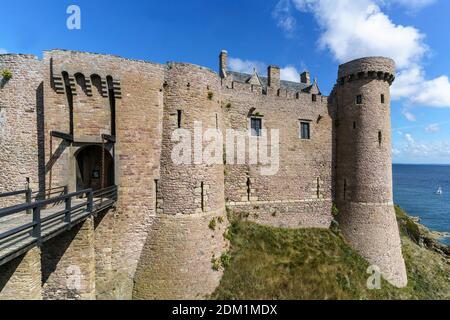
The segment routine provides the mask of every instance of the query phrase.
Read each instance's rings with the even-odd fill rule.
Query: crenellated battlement
[[[338,84],[342,85],[346,83],[358,80],[367,79],[374,79],[386,81],[391,85],[395,79],[395,63],[392,59],[381,57],[368,57],[351,61],[347,63],[343,64],[339,66],[338,77]]]
[[[374,79],[388,82],[391,86],[395,79],[395,75],[387,72],[379,71],[369,71],[365,72],[363,71],[355,74],[350,74],[345,76],[338,79],[338,84],[340,85],[344,85],[347,83],[354,81],[360,80],[369,79],[369,80]]]

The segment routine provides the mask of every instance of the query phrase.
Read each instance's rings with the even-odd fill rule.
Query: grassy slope
[[[401,229],[404,255],[407,264],[409,283],[407,288],[397,289],[383,281],[381,290],[368,290],[366,284],[369,276],[366,272],[369,264],[346,243],[340,235],[328,230],[311,229],[301,230],[286,230],[260,226],[250,222],[236,221],[232,224],[230,232],[232,238],[231,263],[226,269],[221,284],[212,297],[218,299],[382,299],[450,299],[450,266],[441,255],[417,245],[417,225],[398,208],[397,212]]]

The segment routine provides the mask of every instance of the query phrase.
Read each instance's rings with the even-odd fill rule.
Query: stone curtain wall
[[[250,126],[250,114],[261,116],[263,129],[280,129],[280,162],[279,171],[273,176],[261,176],[259,166],[249,164],[247,155],[245,165],[227,165],[225,171],[225,189],[227,205],[233,210],[261,223],[284,227],[321,227],[328,228],[331,222],[333,162],[333,123],[328,106],[328,97],[317,96],[317,102],[312,102],[312,94],[318,94],[318,90],[310,93],[281,91],[279,96],[277,88],[269,88],[268,93],[263,95],[261,87],[238,83],[227,83],[223,89],[223,99],[225,127],[237,130],[248,130]],[[300,135],[300,120],[310,121],[311,140],[301,140]],[[248,202],[247,179],[250,179],[251,193]]]
[[[30,187],[35,191],[39,191],[38,152],[38,112],[41,90],[40,86],[43,80],[43,64],[34,56],[28,55],[6,54],[0,56],[0,72],[7,70],[13,74],[10,80],[0,78],[0,162],[1,166],[0,175],[0,193],[4,192],[21,190],[26,188],[26,178],[30,177]],[[25,195],[0,199],[0,208],[25,202]]]
[[[165,77],[164,96],[163,138],[161,162],[161,173],[158,196],[158,213],[150,231],[139,265],[135,281],[134,298],[139,299],[184,299],[195,299],[202,298],[212,293],[219,284],[222,272],[213,270],[213,258],[219,259],[226,250],[227,243],[223,235],[227,226],[225,214],[224,191],[224,171],[223,164],[177,164],[173,162],[172,153],[175,144],[172,140],[172,134],[178,127],[178,110],[181,111],[181,129],[187,129],[193,139],[195,122],[200,121],[203,127],[202,131],[216,128],[216,117],[221,122],[220,84],[218,76],[210,70],[189,64],[170,63]],[[218,227],[213,230],[209,225],[214,218]],[[204,147],[208,144],[204,142],[200,147]]]
[[[390,88],[395,72],[395,66],[392,60],[384,58],[367,58],[350,62],[340,66],[338,84],[333,95],[337,108],[337,162],[336,201],[340,212],[338,217],[343,233],[349,242],[371,263],[379,267],[387,280],[400,287],[407,285],[407,276],[401,249],[400,237],[393,204],[390,107]],[[359,105],[356,97],[360,95],[362,99]],[[382,93],[385,97],[382,104]]]

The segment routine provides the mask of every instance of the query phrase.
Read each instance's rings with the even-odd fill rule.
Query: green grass
[[[320,299],[450,299],[450,266],[443,256],[418,245],[419,231],[416,224],[398,208],[399,221],[402,237],[404,255],[408,269],[409,283],[408,288],[396,289],[383,280],[381,290],[369,290],[366,285],[368,277],[367,270],[369,264],[347,244],[340,234],[328,230],[316,229],[288,230],[261,226],[253,223],[236,220],[232,222],[229,234],[231,240],[230,259],[219,287],[213,295],[213,299],[270,299]]]

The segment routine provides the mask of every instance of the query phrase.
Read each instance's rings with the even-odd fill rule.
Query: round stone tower
[[[371,57],[355,60],[340,66],[337,86],[334,93],[334,101],[336,109],[336,188],[335,200],[339,210],[339,222],[344,236],[371,264],[378,267],[386,280],[398,287],[407,286],[407,277],[393,201],[391,139],[390,87],[395,78],[395,64],[393,60],[380,57]]]
[[[39,191],[39,164],[41,164],[38,153],[39,148],[43,147],[43,141],[38,142],[38,134],[42,134],[43,90],[42,86],[43,78],[43,64],[36,56],[16,54],[0,54],[0,165],[1,169],[0,180],[0,192],[15,191],[24,189],[28,186],[35,191]],[[13,197],[0,199],[0,207],[22,203],[26,199],[22,196],[18,198]]]
[[[226,251],[227,243],[223,236],[226,228],[224,188],[223,142],[218,140],[215,146],[211,143],[215,134],[220,134],[220,126],[222,119],[220,96],[220,77],[208,69],[189,64],[177,63],[169,63],[166,74],[164,88],[163,128],[160,178],[157,183],[157,213],[140,261],[135,281],[134,299],[194,299],[203,298],[212,293],[218,285],[222,274],[217,268],[222,254]],[[207,153],[211,157],[204,157]]]

